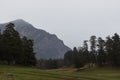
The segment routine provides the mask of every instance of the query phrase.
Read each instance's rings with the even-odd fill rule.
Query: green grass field
[[[76,73],[75,69],[65,69],[49,70],[42,70],[33,68],[23,67],[7,66],[2,66],[4,65],[0,66],[0,80],[120,80],[120,69],[105,68],[95,69],[85,70],[77,72]],[[9,72],[12,72],[13,74],[13,76],[7,76],[8,71]]]

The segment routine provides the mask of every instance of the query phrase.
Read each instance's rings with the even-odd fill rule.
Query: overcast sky
[[[83,40],[88,40],[92,34],[93,35],[100,36],[104,38],[105,37],[109,35],[112,35],[117,32],[118,33],[120,34],[120,0],[0,0],[0,23],[11,21],[17,19],[23,19],[28,22],[40,29],[43,29],[50,33],[55,34],[61,39],[63,40],[66,45],[72,48],[72,47],[77,46],[77,47],[82,45]]]

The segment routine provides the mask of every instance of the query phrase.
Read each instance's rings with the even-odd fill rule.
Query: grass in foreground
[[[42,70],[33,68],[23,67],[7,66],[0,66],[0,80],[120,80],[120,69],[105,68],[93,69],[87,70],[76,72],[75,69],[65,69],[49,70]],[[13,76],[12,77],[8,77],[7,74],[8,72],[12,72],[13,74]]]

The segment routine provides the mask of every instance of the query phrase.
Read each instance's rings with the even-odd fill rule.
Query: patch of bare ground
[[[66,78],[68,79],[63,79],[66,80],[79,80],[75,78]]]

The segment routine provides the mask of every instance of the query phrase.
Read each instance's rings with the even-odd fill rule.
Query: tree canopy
[[[64,56],[65,64],[70,66],[70,65],[78,68],[79,67],[83,67],[81,66],[92,64],[90,63],[95,64],[101,67],[106,65],[113,66],[118,66],[119,68],[120,64],[120,37],[116,32],[112,37],[108,36],[107,38],[106,36],[106,40],[104,40],[100,37],[98,38],[95,36],[94,35],[90,37],[90,41],[89,39],[90,45],[88,45],[87,40],[84,41],[83,46],[78,49],[75,48],[71,51],[66,52]]]
[[[28,37],[25,37],[21,38],[19,33],[14,29],[15,25],[13,23],[9,23],[8,25],[7,23],[5,30],[2,32],[0,32],[0,59],[2,62],[6,62],[8,64],[13,64],[28,65],[35,65],[36,61],[35,56],[35,54],[33,50],[33,41],[29,39],[26,38]]]

